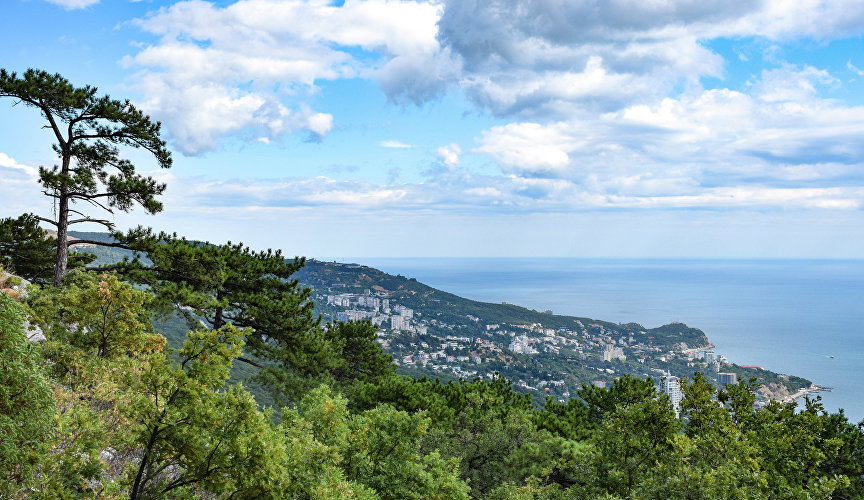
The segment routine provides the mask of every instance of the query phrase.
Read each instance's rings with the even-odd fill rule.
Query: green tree
[[[459,478],[458,459],[445,459],[435,450],[425,452],[421,444],[429,429],[431,422],[422,412],[408,413],[385,404],[352,416],[348,410],[346,398],[332,392],[327,386],[320,386],[303,397],[296,410],[285,409],[284,429],[306,429],[314,435],[314,440],[330,452],[329,458],[322,452],[320,463],[338,464],[347,480],[375,492],[377,499],[454,499],[467,498],[468,487]],[[321,471],[321,464],[311,466],[311,471]],[[288,436],[297,434],[285,432]],[[295,470],[294,474],[304,474]],[[307,481],[301,476],[300,481]]]
[[[339,322],[328,325],[323,335],[325,340],[331,345],[334,351],[338,354],[333,364],[329,369],[329,374],[335,386],[341,389],[353,401],[357,385],[374,384],[382,380],[396,375],[396,367],[393,363],[393,357],[383,351],[380,345],[375,341],[377,329],[369,320],[358,322]]]
[[[130,432],[140,452],[140,459],[131,464],[124,484],[128,489],[130,499],[191,496],[196,492],[206,491],[221,498],[275,496],[272,491],[280,485],[279,465],[272,462],[282,459],[283,450],[267,416],[258,411],[253,397],[240,386],[224,387],[233,360],[241,354],[244,332],[227,324],[224,329],[190,332],[182,349],[178,353],[179,361],[175,362],[161,352],[147,358],[141,377],[139,389],[129,408]]]
[[[146,285],[155,295],[154,304],[164,314],[178,312],[184,315],[192,327],[202,320],[216,330],[228,323],[247,329],[247,348],[256,359],[245,357],[238,359],[261,368],[260,379],[271,387],[279,398],[292,399],[323,382],[339,359],[333,338],[328,338],[321,332],[319,316],[313,314],[314,304],[309,300],[310,289],[301,287],[293,274],[304,265],[305,259],[286,260],[279,251],[253,251],[241,244],[216,245],[191,241],[171,235],[138,228],[118,237],[121,244],[140,253],[147,260],[131,260],[117,266],[122,274],[134,282]]]
[[[851,483],[847,486],[839,488],[833,493],[833,498],[840,500],[859,498],[864,498],[864,434],[862,430],[864,422],[856,424],[850,423],[841,409],[840,412],[822,416],[822,432],[820,438],[820,447],[827,443],[840,443],[837,453],[826,458],[819,466],[819,471],[821,475],[829,477],[840,475],[847,477]]]
[[[823,408],[818,401],[808,400],[804,411],[796,411],[796,402],[784,403],[774,401],[755,413],[753,418],[741,427],[750,442],[756,445],[759,453],[758,460],[766,474],[769,492],[777,498],[828,498],[834,490],[849,485],[846,477],[821,474],[822,464],[835,458],[843,443],[839,438],[822,439],[825,422]]]
[[[148,295],[111,276],[98,276],[92,273],[73,270],[59,287],[49,286],[31,292],[28,303],[31,320],[43,329],[48,340],[41,345],[57,389],[54,394],[56,409],[51,436],[50,455],[39,466],[39,482],[33,486],[40,495],[51,498],[100,496],[108,492],[122,474],[124,466],[131,461],[136,453],[128,410],[141,390],[140,379],[146,357],[160,353],[165,345],[164,337],[152,333],[144,304]]]
[[[596,430],[596,426],[590,421],[588,407],[579,398],[571,398],[565,403],[556,401],[553,397],[548,396],[542,411],[538,412],[535,418],[538,428],[545,429],[555,434],[571,440],[585,440]]]
[[[149,342],[153,342],[153,329],[145,305],[150,299],[150,294],[135,289],[130,285],[121,281],[114,275],[105,274],[99,275],[86,272],[77,272],[70,275],[70,279],[60,288],[48,288],[34,292],[29,301],[34,317],[50,340],[58,341],[64,345],[92,353],[99,357],[110,357],[119,353],[142,351]]]
[[[685,423],[684,432],[675,436],[672,441],[674,449],[668,460],[658,464],[653,482],[645,482],[640,493],[650,498],[708,499],[719,498],[729,499],[766,496],[767,481],[758,461],[758,449],[747,440],[731,417],[729,410],[715,399],[716,391],[701,373],[696,372],[692,382],[682,377],[681,386],[684,397],[681,403],[681,416]]]
[[[654,471],[661,465],[670,461],[674,451],[673,441],[682,426],[676,416],[667,395],[657,394],[650,379],[644,381],[622,376],[609,390],[585,386],[581,391],[594,414],[600,416],[601,426],[598,432],[593,435],[594,454],[590,479],[596,490],[625,498],[639,497],[638,492],[651,481]]]
[[[0,219],[0,265],[14,272],[18,275],[36,284],[47,284],[53,282],[57,250],[57,240],[47,236],[46,232],[39,226],[39,220],[34,214],[24,214],[16,218],[8,218]],[[69,269],[82,267],[94,260],[95,256],[85,253],[73,253],[68,256],[68,265]]]
[[[621,408],[640,403],[656,396],[656,390],[651,379],[642,380],[628,375],[618,378],[609,389],[585,384],[577,391],[578,396],[587,403],[589,419],[595,424],[601,424],[607,416]]]
[[[37,464],[47,456],[46,448],[52,424],[51,420],[54,404],[50,384],[45,374],[41,358],[36,347],[26,340],[24,328],[24,310],[19,304],[5,294],[0,292],[0,497],[8,498],[17,496],[16,492],[28,486],[33,477],[33,472]]]
[[[114,100],[107,96],[98,97],[96,87],[77,88],[60,75],[29,69],[20,76],[0,68],[0,97],[9,97],[39,110],[56,140],[53,148],[61,163],[50,168],[40,167],[39,176],[45,193],[57,202],[56,219],[36,217],[57,228],[57,249],[53,282],[59,285],[67,271],[69,226],[81,223],[97,223],[112,228],[110,221],[89,216],[75,203],[84,202],[112,213],[114,209],[129,211],[137,202],[149,213],[161,212],[162,204],[155,198],[164,191],[165,185],[137,173],[134,164],[120,155],[119,146],[144,149],[155,157],[160,167],[169,168],[173,161],[160,135],[160,124],[152,121],[128,101]]]

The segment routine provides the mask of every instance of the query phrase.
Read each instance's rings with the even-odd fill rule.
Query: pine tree
[[[84,202],[112,213],[114,209],[129,211],[136,202],[151,214],[162,210],[162,205],[156,198],[166,187],[152,178],[137,174],[134,163],[120,156],[119,146],[142,148],[152,154],[163,169],[172,165],[171,156],[160,136],[160,123],[154,123],[128,101],[114,100],[107,96],[98,97],[96,87],[77,88],[60,75],[29,68],[21,77],[0,68],[0,97],[9,97],[39,110],[56,139],[53,149],[60,159],[60,165],[39,168],[39,177],[45,193],[57,203],[56,218],[36,217],[41,221],[51,224],[57,228],[57,249],[54,273],[54,285],[61,282],[67,270],[69,226],[82,223],[96,223],[111,228],[110,220],[91,217],[75,206],[77,202]]]
[[[48,236],[44,230],[39,226],[39,220],[34,214],[24,214],[16,218],[8,218],[0,219],[0,265],[13,272],[17,275],[37,284],[47,284],[53,282],[57,250],[57,240]],[[95,259],[92,254],[75,252],[68,256],[68,269],[86,266]]]
[[[114,234],[119,243],[137,252],[143,257],[114,266],[131,281],[147,285],[155,295],[154,306],[164,315],[177,312],[185,316],[191,328],[203,323],[217,330],[229,323],[249,330],[246,342],[248,350],[256,359],[245,357],[238,359],[261,368],[261,378],[280,395],[297,396],[329,377],[329,371],[339,362],[334,339],[325,338],[320,327],[320,317],[314,314],[309,288],[301,288],[293,274],[306,263],[303,258],[285,259],[279,251],[253,251],[242,244],[216,245],[191,241],[171,235],[138,228],[125,234]]]

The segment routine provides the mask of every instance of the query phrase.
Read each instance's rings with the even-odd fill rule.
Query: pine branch
[[[39,216],[33,216],[37,219],[43,222],[51,224],[55,226],[56,228],[58,225],[59,224],[55,221]]]
[[[68,243],[68,246],[79,245],[94,245],[108,247],[120,248],[128,250],[135,250],[127,245],[123,243],[117,242],[102,242],[94,240],[76,239]]]
[[[68,221],[68,225],[83,223],[95,223],[100,224],[109,228],[113,228],[114,225],[111,221],[102,219],[94,219],[89,217],[85,217],[80,219],[75,219]]]

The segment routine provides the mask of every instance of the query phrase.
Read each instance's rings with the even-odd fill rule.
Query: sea
[[[526,258],[359,258],[342,260],[367,265],[392,274],[400,274],[439,289],[470,299],[489,302],[508,302],[533,309],[620,323],[636,322],[650,328],[677,321],[703,330],[718,352],[737,364],[757,365],[776,372],[802,376],[832,391],[819,393],[826,411],[835,412],[842,408],[852,423],[864,418],[864,260],[765,260]]]

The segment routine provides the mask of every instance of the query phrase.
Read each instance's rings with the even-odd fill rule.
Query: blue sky
[[[143,224],[210,241],[232,240],[318,258],[413,256],[764,257],[864,258],[864,3],[852,1],[594,1],[548,0],[359,1],[243,0],[239,1],[7,0],[0,24],[0,67],[19,72],[32,67],[60,73],[77,85],[91,84],[115,98],[128,98],[162,124],[175,160],[172,170],[156,172],[153,160],[131,151],[138,168],[167,182],[164,212],[152,217],[137,211],[113,216],[119,228]],[[35,182],[35,168],[55,162],[40,116],[4,98],[0,110],[0,217],[52,211]]]

